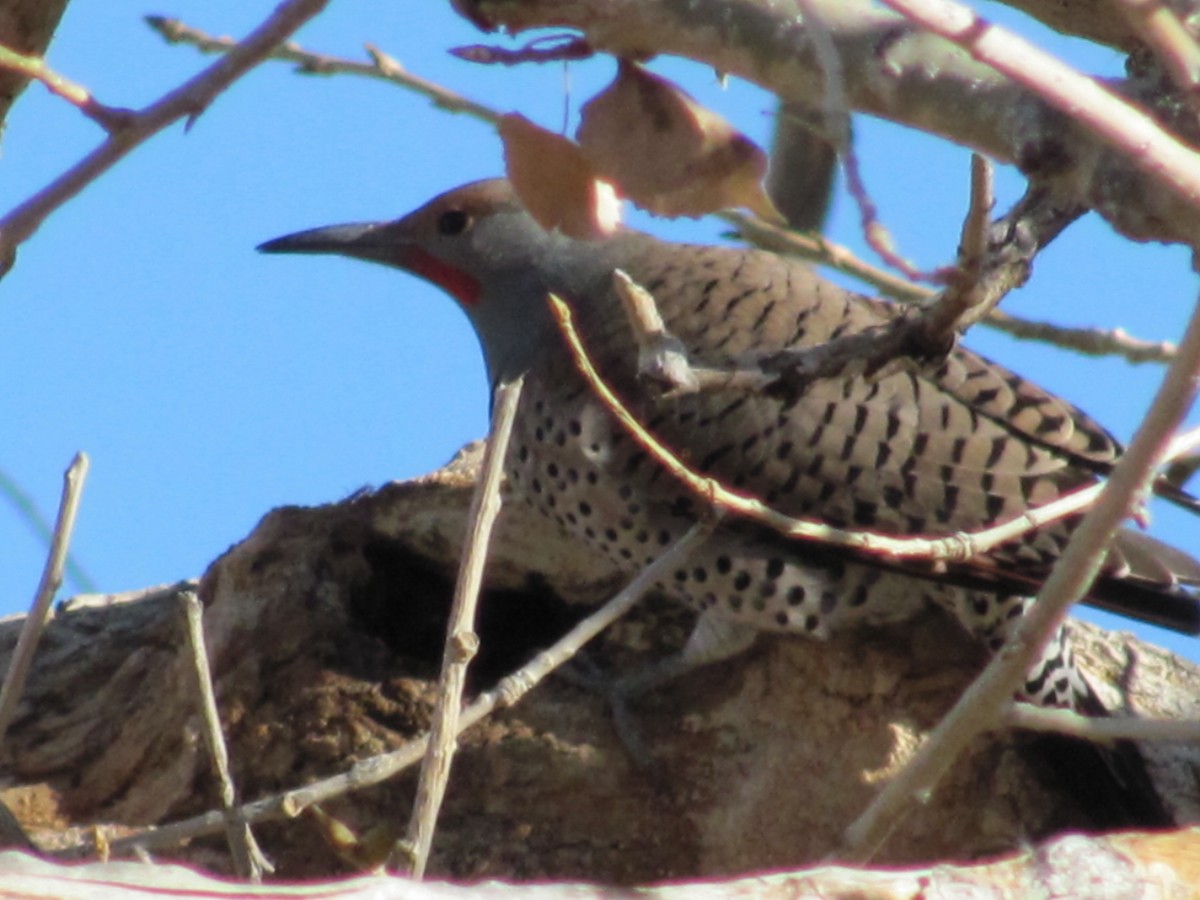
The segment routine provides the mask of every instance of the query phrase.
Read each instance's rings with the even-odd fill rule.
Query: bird
[[[875,372],[849,371],[808,383],[790,395],[729,388],[686,393],[657,391],[639,377],[637,343],[612,281],[617,269],[650,293],[668,329],[694,364],[720,368],[749,355],[808,349],[885,324],[900,313],[899,306],[837,287],[798,260],[755,249],[666,242],[630,228],[598,240],[579,240],[537,224],[505,179],[488,179],[450,190],[398,220],[330,226],[290,234],[259,245],[267,253],[334,254],[397,268],[432,283],[453,297],[475,327],[492,384],[525,379],[505,465],[505,503],[522,503],[551,521],[572,540],[632,575],[656,559],[703,515],[703,503],[627,434],[581,376],[546,300],[551,293],[569,304],[582,342],[603,378],[645,427],[697,472],[788,515],[896,536],[934,537],[988,529],[1107,476],[1123,451],[1118,441],[1082,409],[962,346]],[[967,559],[934,566],[929,560],[899,560],[782,536],[760,524],[726,516],[701,547],[659,583],[660,591],[698,612],[697,625],[671,674],[740,653],[762,632],[783,632],[824,639],[847,630],[908,620],[931,605],[945,609],[992,653],[1004,646],[1064,549],[1080,518],[1074,515]],[[1186,634],[1200,634],[1200,563],[1177,549],[1129,528],[1118,535],[1085,602]],[[1104,715],[1103,705],[1073,660],[1069,626],[1062,627],[1027,674],[1018,698],[1042,706]]]

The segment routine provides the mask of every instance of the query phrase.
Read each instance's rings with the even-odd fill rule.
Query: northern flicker
[[[1121,449],[1105,430],[1074,406],[965,348],[933,361],[912,360],[895,371],[818,380],[790,399],[726,390],[665,397],[638,381],[636,346],[611,280],[618,267],[652,294],[668,327],[697,364],[720,367],[742,354],[809,347],[880,324],[895,313],[891,306],[838,288],[795,261],[751,249],[670,244],[629,229],[603,241],[583,242],[544,230],[522,209],[507,181],[466,184],[394,222],[335,226],[302,232],[263,244],[261,251],[338,254],[401,268],[441,287],[457,300],[478,332],[492,383],[524,373],[525,385],[506,465],[508,501],[530,504],[583,544],[632,574],[652,560],[694,523],[698,502],[626,435],[581,379],[547,306],[551,291],[572,305],[583,342],[603,375],[646,426],[698,470],[785,513],[897,535],[943,535],[995,525],[1106,475]],[[1067,543],[1075,520],[1058,522],[940,572],[921,562],[889,562],[815,544],[786,540],[756,524],[726,520],[704,549],[662,584],[663,591],[699,611],[701,620],[685,654],[693,662],[724,657],[746,646],[759,630],[793,632],[821,638],[848,627],[905,620],[930,603],[946,608],[993,651],[1001,645]],[[1200,633],[1200,604],[1187,586],[1200,583],[1200,562],[1131,530],[1116,541],[1088,602],[1179,631]],[[1095,697],[1074,667],[1064,631],[1029,674],[1022,696],[1037,704],[1088,709]]]

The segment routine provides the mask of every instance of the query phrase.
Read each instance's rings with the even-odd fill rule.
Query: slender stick
[[[574,327],[571,308],[555,295],[550,294],[551,310],[562,333],[578,370],[598,397],[626,431],[642,448],[699,498],[721,510],[758,521],[789,537],[809,540],[899,559],[963,561],[1032,530],[1086,509],[1100,493],[1103,486],[1098,483],[1075,489],[1044,505],[1029,509],[1000,525],[972,532],[964,531],[937,537],[901,537],[865,529],[835,528],[817,519],[789,516],[770,507],[755,497],[736,492],[711,477],[698,474],[644,427],[606,383],[595,368]],[[625,299],[636,303],[643,299],[637,292],[630,292]]]
[[[41,542],[49,546],[53,538],[53,526],[43,514],[34,500],[17,482],[2,469],[0,469],[0,495],[6,498],[20,518],[24,519]],[[83,593],[97,593],[99,589],[88,573],[83,569],[75,555],[69,551],[65,563],[65,575],[74,585],[75,591]]]
[[[220,788],[220,799],[225,814],[227,838],[237,873],[255,883],[261,883],[263,872],[275,870],[259,849],[248,824],[237,810],[237,792],[232,779],[227,750],[214,693],[202,622],[202,607],[195,592],[190,590],[180,593],[183,618],[198,688],[201,717],[204,725],[203,732]]]
[[[1159,123],[1095,79],[1086,76],[1010,31],[988,22],[965,5],[949,0],[883,0],[884,4],[918,25],[960,46],[973,57],[1030,90],[1073,120],[1127,156],[1130,163],[1177,195],[1179,199],[1200,208],[1200,154],[1166,131]]]
[[[41,57],[20,54],[7,47],[0,46],[0,68],[8,69],[39,81],[50,91],[78,108],[83,114],[97,122],[101,127],[110,132],[123,126],[128,121],[129,111],[112,108],[96,100],[88,90],[51,69]]]
[[[291,41],[273,49],[267,58],[296,63],[301,73],[312,75],[352,74],[392,83],[424,95],[436,106],[449,112],[467,114],[495,126],[503,116],[500,112],[409,72],[394,58],[371,44],[364,45],[373,62],[367,63],[306,50]],[[203,53],[229,53],[237,43],[228,38],[212,36],[181,21],[160,16],[146,16],[146,23],[168,42],[191,45]]]
[[[26,618],[0,692],[0,746],[19,702],[38,642],[50,613],[52,603],[62,583],[64,567],[84,484],[90,463],[86,453],[78,452],[65,473],[62,496],[47,561],[29,613]]]
[[[1200,743],[1200,720],[1152,720],[1129,716],[1106,718],[1084,716],[1069,710],[1036,707],[1026,703],[1013,703],[1003,715],[1002,721],[1007,727],[1036,731],[1064,734],[1096,742],[1108,742],[1120,740],[1158,741]]]
[[[482,694],[462,712],[457,724],[459,734],[479,722],[496,709],[513,705],[590,640],[630,610],[647,590],[679,566],[709,534],[715,520],[705,520],[698,523],[639,574],[619,593],[519,670],[503,679],[491,690]],[[297,816],[311,805],[380,783],[422,760],[431,741],[426,735],[392,752],[360,761],[345,772],[308,785],[246,804],[240,810],[246,822],[255,822]],[[174,845],[189,839],[220,831],[225,823],[222,812],[209,812],[195,817],[113,840],[109,849],[114,856]],[[91,851],[87,845],[77,845],[62,852],[63,856],[77,858]]]
[[[506,452],[519,403],[523,382],[523,375],[510,382],[501,382],[496,386],[492,422],[468,516],[468,532],[448,623],[437,702],[433,714],[428,751],[425,756],[406,840],[393,857],[408,855],[407,867],[413,878],[422,879],[427,863],[437,818],[444,795],[455,749],[467,666],[478,650],[478,638],[474,631],[475,614],[491,533],[501,505],[500,488]]]
[[[859,279],[891,297],[907,301],[919,301],[935,295],[934,290],[912,283],[856,257],[849,249],[816,234],[801,234],[738,211],[727,211],[717,215],[737,228],[741,238],[765,249],[811,259]],[[347,74],[381,79],[427,96],[439,107],[455,113],[464,113],[493,126],[502,118],[500,112],[404,70],[392,58],[371,46],[366,47],[374,62],[370,64],[310,51],[290,42],[274,50],[268,58],[296,62],[303,73],[328,75]],[[1040,321],[1022,319],[993,309],[982,324],[1021,339],[1040,341],[1094,356],[1117,355],[1135,363],[1170,361],[1176,349],[1169,342],[1153,342],[1135,338],[1118,329],[1110,330],[1066,327]],[[227,52],[237,44],[229,39],[212,36],[176,20],[148,16],[148,22],[168,41],[191,45],[203,52]]]
[[[823,79],[822,112],[824,131],[836,150],[845,173],[847,190],[858,206],[861,227],[866,241],[885,263],[898,270],[910,280],[936,280],[935,276],[921,271],[897,252],[892,236],[880,218],[878,209],[867,188],[851,132],[851,110],[847,95],[843,63],[835,41],[816,3],[811,0],[795,0],[808,27],[812,49]]]
[[[1100,570],[1114,534],[1146,494],[1156,466],[1173,444],[1172,435],[1194,401],[1200,379],[1200,304],[1196,305],[1178,352],[1142,424],[1095,504],[1089,510],[1017,631],[929,736],[903,770],[883,788],[865,812],[845,831],[848,859],[869,859],[898,822],[913,798],[928,794],[978,733],[993,727],[1044,646],[1061,623],[1070,606],[1084,596]]]
[[[260,26],[225,55],[196,76],[144,109],[133,113],[94,150],[48,185],[0,219],[0,275],[11,266],[18,245],[30,237],[50,215],[146,140],[180,119],[194,120],[226,88],[269,55],[274,48],[326,6],[329,0],[284,0]]]
[[[987,292],[982,289],[981,278],[986,257],[991,210],[994,204],[994,175],[991,163],[979,154],[971,154],[970,205],[962,229],[958,264],[947,272],[948,286],[925,313],[923,325],[924,338],[931,346],[939,346],[957,334],[965,333],[968,327],[982,318],[1004,298],[1006,291]]]
[[[1173,9],[1164,0],[1117,0],[1114,4],[1142,40],[1148,45],[1180,91],[1195,115],[1200,109],[1200,46]]]

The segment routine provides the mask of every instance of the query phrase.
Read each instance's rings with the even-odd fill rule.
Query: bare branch
[[[43,543],[49,545],[53,539],[53,529],[33,498],[4,470],[0,468],[0,492],[9,502],[15,511],[29,526]],[[98,589],[95,583],[72,553],[68,551],[65,566],[65,574],[74,583],[75,589],[87,593],[96,593]]]
[[[257,884],[261,882],[264,871],[274,871],[273,867],[263,854],[247,824],[237,811],[237,792],[232,779],[227,751],[215,697],[202,623],[202,607],[195,591],[181,592],[182,616],[198,688],[203,732],[220,788],[220,798],[225,817],[227,839],[237,874]]]
[[[1160,0],[1118,0],[1114,5],[1138,35],[1154,52],[1158,60],[1182,93],[1194,113],[1200,112],[1200,47],[1173,10]]]
[[[1024,703],[1013,703],[1002,715],[1001,723],[1008,727],[1036,731],[1063,734],[1100,743],[1122,740],[1177,742],[1200,742],[1200,721],[1149,720],[1132,717],[1101,718],[1084,716],[1069,710],[1043,708]]]
[[[972,205],[967,228],[975,233],[969,236],[962,263],[950,273],[951,286],[875,326],[810,347],[794,348],[732,360],[729,366],[718,369],[687,368],[683,358],[657,376],[674,374],[676,390],[746,390],[790,398],[798,396],[815,380],[861,373],[874,377],[916,360],[938,359],[951,351],[962,330],[999,302],[1010,289],[1024,280],[1037,250],[1052,239],[1081,212],[1076,208],[1061,209],[1053,196],[1039,191],[1028,193],[1009,214],[990,227],[982,225],[991,202],[990,180],[981,174],[982,164],[976,164]],[[995,237],[985,241],[984,231]]]
[[[496,709],[511,706],[613,622],[626,614],[653,585],[681,564],[710,535],[715,519],[701,520],[628,583],[624,589],[512,675],[506,676],[491,690],[481,695],[463,711],[456,725],[459,734],[479,722]],[[422,760],[429,746],[428,734],[395,751],[358,762],[347,772],[244,805],[239,811],[244,821],[248,823],[295,817],[315,803],[378,784]],[[108,849],[114,856],[175,845],[189,839],[221,831],[226,823],[223,811],[212,811],[186,820],[152,828],[111,841]],[[91,854],[92,848],[84,843],[61,850],[59,857],[78,858]]]
[[[0,16],[0,45],[23,56],[40,57],[45,53],[67,5],[67,0],[7,0],[3,5],[5,14]],[[6,120],[12,105],[25,89],[29,81],[28,76],[12,71],[0,71],[0,126]]]
[[[669,388],[669,392],[688,393],[699,389],[698,370],[689,363],[686,348],[674,335],[667,330],[652,296],[643,287],[632,280],[623,270],[618,269],[613,272],[613,284],[631,326],[638,349],[638,376],[652,379]],[[728,373],[716,372],[715,376],[728,378]]]
[[[54,598],[62,584],[63,572],[84,483],[90,463],[86,454],[81,452],[76,454],[64,476],[64,486],[47,561],[30,610],[27,615],[0,692],[0,745],[17,708],[39,639],[49,616]]]
[[[1146,495],[1156,469],[1167,452],[1178,445],[1171,438],[1190,407],[1200,383],[1200,303],[1195,307],[1176,360],[1172,363],[1142,425],[1097,500],[1073,534],[1069,544],[1037,598],[1025,614],[1016,633],[931,734],[902,772],[885,786],[862,816],[846,830],[846,843],[851,859],[869,858],[894,827],[912,799],[932,790],[970,741],[982,731],[992,727],[1072,604],[1082,598],[1099,572],[1114,534]]]
[[[812,0],[829,26],[843,65],[848,106],[944,136],[1000,161],[1015,163],[1078,201],[1096,209],[1127,237],[1192,243],[1200,232],[1200,157],[1150,118],[1096,83],[1054,61],[1030,63],[1023,44],[993,26],[985,26],[985,51],[1002,44],[1005,59],[1020,61],[1001,72],[967,58],[955,45],[870,4],[850,4],[842,0]],[[647,51],[691,58],[760,85],[788,101],[815,107],[822,101],[820,73],[808,27],[797,19],[790,4],[738,4],[733,28],[727,0],[578,0],[569,4],[550,0],[459,0],[455,8],[482,27],[518,33],[531,28],[576,28],[592,47],[621,56],[636,56]],[[1067,80],[1072,111],[1077,101],[1088,108],[1084,128],[1057,103],[1062,93],[1052,84],[1061,73]],[[1131,82],[1117,85],[1137,102],[1139,85]],[[1007,74],[1018,69],[1022,79]]]
[[[596,371],[574,327],[570,307],[551,293],[551,308],[579,370],[593,391],[631,437],[653,458],[698,497],[724,513],[731,513],[758,521],[787,536],[899,559],[911,558],[952,562],[965,560],[1014,539],[1027,532],[1086,509],[1102,491],[1103,485],[1097,484],[1075,490],[1050,503],[1030,509],[1004,524],[974,532],[962,532],[941,537],[901,537],[858,529],[837,529],[817,520],[783,515],[755,498],[734,492],[711,477],[698,475],[643,427]]]
[[[1166,341],[1152,342],[1133,337],[1122,329],[1072,328],[1013,316],[995,309],[983,323],[1020,340],[1034,340],[1048,343],[1091,356],[1119,356],[1131,363],[1166,363],[1174,359],[1177,352],[1177,345]]]
[[[12,266],[17,247],[31,236],[50,215],[146,140],[181,119],[194,120],[225,89],[266,57],[275,46],[325,7],[329,0],[285,0],[258,28],[221,59],[193,78],[144,109],[133,113],[120,129],[111,133],[101,145],[43,189],[12,210],[0,220],[0,276]]]
[[[991,24],[954,0],[883,0],[890,7],[911,20],[960,46],[977,59],[1031,90],[1122,153],[1136,167],[1200,212],[1200,155],[1160,127],[1157,122],[1095,81],[1075,71],[1056,57],[1040,50],[1017,35]],[[1183,241],[1200,249],[1195,234]]]
[[[1117,4],[1107,0],[1060,0],[1050,3],[1045,0],[1004,0],[1006,5],[1023,12],[1063,35],[1082,37],[1087,40],[1126,51],[1132,51],[1138,47],[1139,40],[1127,20],[1116,8]],[[1178,7],[1194,4],[1194,0],[1171,0]]]
[[[42,58],[23,55],[0,45],[0,67],[40,81],[53,93],[69,102],[107,131],[112,132],[124,127],[128,124],[131,113],[127,110],[110,107],[97,101],[88,90],[50,69]]]
[[[936,296],[933,290],[916,285],[860,260],[848,249],[819,235],[801,234],[739,211],[726,211],[719,216],[736,227],[743,238],[766,249],[814,260],[864,281],[889,296],[906,301],[918,301]],[[493,125],[502,117],[499,112],[434,83],[406,72],[393,59],[369,46],[375,65],[311,52],[290,43],[276,50],[270,58],[298,63],[301,72],[319,74],[351,74],[381,79],[429,97],[436,105],[449,111],[467,114]],[[1090,355],[1118,355],[1133,363],[1170,361],[1175,347],[1168,342],[1151,342],[1132,337],[1119,329],[1108,330],[1067,327],[1016,317],[994,309],[983,323],[1020,339],[1038,340]],[[213,37],[177,21],[158,20],[152,24],[169,40],[194,46],[205,52],[227,52],[235,43],[227,39]],[[1016,209],[1003,221],[1020,221]]]
[[[867,242],[886,263],[913,281],[935,281],[930,274],[922,272],[897,252],[891,235],[879,217],[877,208],[870,196],[863,178],[852,136],[850,110],[846,97],[846,88],[841,57],[816,3],[811,0],[796,0],[808,25],[823,82],[822,110],[825,127],[842,162],[849,192],[858,205],[861,226]]]
[[[994,204],[993,170],[989,161],[977,154],[971,154],[971,185],[969,209],[963,225],[958,264],[945,275],[948,286],[934,308],[926,316],[925,326],[934,344],[965,331],[970,325],[984,318],[1003,297],[1004,293],[994,292],[989,297],[981,282],[987,257],[991,210]]]
[[[937,295],[935,290],[908,282],[858,258],[849,249],[822,236],[794,232],[739,211],[728,211],[718,215],[737,228],[740,237],[761,248],[814,261],[857,278],[890,297],[907,302],[927,300]],[[1122,329],[1074,328],[1012,315],[994,308],[979,324],[1022,340],[1034,340],[1093,356],[1120,356],[1130,363],[1169,362],[1176,352],[1175,344],[1164,341],[1148,341],[1131,336]]]
[[[311,75],[351,74],[389,82],[424,95],[438,107],[450,112],[463,113],[494,125],[500,120],[500,113],[406,71],[397,60],[370,44],[364,47],[373,62],[368,63],[320,54],[302,49],[293,42],[288,42],[269,51],[265,58],[296,63],[300,73]],[[233,39],[212,36],[177,20],[148,15],[146,22],[168,42],[193,46],[204,53],[226,54],[238,45]]]
[[[392,858],[418,880],[424,876],[437,818],[448,781],[455,748],[467,667],[478,650],[478,638],[474,631],[475,614],[492,530],[501,505],[500,490],[506,453],[521,395],[523,376],[511,381],[496,386],[492,424],[468,516],[468,535],[454,593],[443,652],[438,695],[431,726],[428,751],[425,756],[406,839]]]

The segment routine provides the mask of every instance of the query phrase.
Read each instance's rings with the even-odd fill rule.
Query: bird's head
[[[600,255],[595,248],[543,230],[521,206],[507,180],[495,179],[471,183],[441,195],[400,219],[387,222],[336,225],[299,232],[263,243],[258,250],[270,253],[337,254],[402,269],[440,287],[456,299],[469,316],[478,334],[493,378],[511,376],[527,367],[551,323],[546,306],[547,292],[573,292],[575,283],[594,267],[588,263]]]

